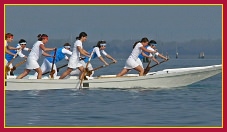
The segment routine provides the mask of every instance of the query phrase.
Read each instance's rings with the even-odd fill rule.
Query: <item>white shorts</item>
[[[139,57],[136,61],[136,63],[138,63],[143,69],[143,64],[140,58]]]
[[[89,63],[87,68],[89,69],[87,70],[93,70],[93,68],[91,64],[92,63]],[[81,62],[84,68],[86,68],[87,62],[86,64],[83,60],[79,61]]]
[[[74,70],[69,74],[72,75],[76,75],[80,74],[80,70],[78,69]],[[82,59],[80,62],[85,69],[86,67],[87,62],[86,64]],[[89,62],[88,67],[89,72],[91,70],[93,70],[93,68],[91,64]]]
[[[132,69],[138,66],[139,66],[138,62],[136,62],[133,58],[129,57],[126,61],[125,66],[124,68],[128,69]]]
[[[52,63],[50,62],[45,58],[40,68],[41,68],[43,74],[44,73],[48,71],[51,71],[52,65]],[[54,77],[58,76],[57,75],[57,71],[56,64],[53,65],[53,70],[55,70]],[[38,74],[37,71],[34,75],[35,76],[39,75]]]
[[[27,58],[26,67],[26,69],[36,69],[40,67],[38,63],[35,59],[31,58]]]
[[[79,67],[83,66],[79,59],[78,58],[74,58],[70,57],[68,65],[69,68],[75,69]]]

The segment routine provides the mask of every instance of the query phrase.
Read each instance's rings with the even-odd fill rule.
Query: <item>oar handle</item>
[[[65,65],[58,67],[57,70],[58,71],[62,68],[68,65],[69,64],[65,64]]]
[[[166,60],[164,60],[159,63],[159,64],[157,63],[149,68],[152,68],[162,63],[168,61],[168,59]]]
[[[164,62],[168,61],[169,59],[165,60],[164,60],[159,63],[157,63],[150,67],[146,68],[146,70],[144,70],[144,75],[146,75],[150,70],[152,68],[158,65],[159,65]]]
[[[89,64],[94,52],[94,48],[93,50],[86,65],[85,69],[81,75],[80,82],[79,90],[80,89],[82,88],[82,84],[86,73],[87,73],[87,70],[86,70]]]
[[[144,74],[148,73],[150,69],[150,66],[149,68],[151,61],[151,59],[150,59],[145,69],[144,70]]]
[[[53,75],[55,72],[53,69],[55,61],[57,48],[53,49],[56,50],[54,52],[54,56],[52,64],[51,72],[50,73],[50,77],[53,78]]]
[[[17,67],[25,63],[27,60],[26,59],[18,63],[14,66],[12,67],[14,68],[10,69],[12,71],[9,71],[13,73],[14,69],[15,71]]]
[[[92,71],[94,71],[104,67],[106,67],[106,65],[102,65],[102,66],[97,67],[91,70]],[[112,62],[110,63],[108,64],[110,65],[115,63],[116,62]]]
[[[7,64],[8,67],[14,60],[17,56],[21,50],[20,48],[18,51],[17,49],[17,53],[13,56],[13,59],[9,62]]]

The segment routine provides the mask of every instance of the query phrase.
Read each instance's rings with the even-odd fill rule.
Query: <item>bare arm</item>
[[[5,53],[15,56],[16,55],[11,52],[6,48],[5,49]]]
[[[44,51],[51,51],[56,49],[54,48],[47,48],[43,45],[45,44],[40,44],[40,48]]]
[[[158,54],[159,57],[163,59],[168,60],[168,58],[167,58],[161,54]]]
[[[107,54],[106,57],[110,59],[115,63],[117,63],[117,61],[111,56]]]
[[[101,55],[99,58],[105,65],[109,65],[103,58]]]
[[[142,46],[141,48],[140,46],[140,49],[146,52],[152,53],[156,53],[158,51],[153,51],[149,50]]]
[[[7,48],[9,50],[18,50],[22,48],[16,48],[8,45]]]
[[[143,57],[152,58],[143,52],[142,51],[142,55],[145,56]]]
[[[82,48],[83,52],[84,52],[89,55],[90,53],[83,49]]]
[[[151,59],[157,63],[157,64],[161,63],[156,59],[154,59],[156,58],[152,56]]]
[[[79,46],[77,46],[77,48],[80,53],[81,54],[85,56],[91,57],[90,56],[90,54]]]
[[[49,54],[45,52],[43,52],[42,55],[49,57],[54,57]]]

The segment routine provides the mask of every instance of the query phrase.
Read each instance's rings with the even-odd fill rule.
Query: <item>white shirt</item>
[[[143,53],[141,52],[143,51],[139,48],[143,46],[142,43],[137,43],[133,50],[132,51],[129,57],[131,57],[136,61],[138,58],[139,54]]]
[[[17,51],[19,56],[22,58],[25,56],[22,52],[22,50],[18,50]],[[21,45],[19,44],[18,43],[16,48],[21,48]],[[28,51],[29,49],[30,48],[26,48],[26,46],[23,50]]]
[[[82,50],[83,48],[81,40],[76,40],[74,44],[73,51],[71,57],[72,58],[77,59],[75,58],[79,58],[80,54],[80,53],[77,48],[79,46],[80,46]]]
[[[153,51],[155,51],[152,47],[148,46],[147,49]],[[151,54],[150,52],[149,56],[153,56],[152,52]],[[156,52],[155,55],[158,55],[160,53]]]
[[[62,49],[62,53],[70,55],[72,55],[72,52],[71,51],[64,48]],[[65,58],[67,61],[68,58],[65,54]]]
[[[41,43],[42,44],[44,43],[41,41],[37,41],[33,46],[29,55],[28,54],[28,58],[29,58],[33,59],[37,61],[42,54],[43,51],[40,47]]]
[[[100,50],[98,47],[96,47],[92,50],[97,54],[97,57],[100,57],[101,56],[100,51],[102,52],[102,54],[106,56],[107,54],[104,50]]]

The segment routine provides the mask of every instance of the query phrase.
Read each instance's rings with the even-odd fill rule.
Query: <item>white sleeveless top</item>
[[[138,57],[142,52],[143,51],[139,48],[143,46],[142,43],[139,43],[137,44],[136,45],[131,53],[129,57],[133,58],[135,61],[139,58]]]
[[[42,54],[43,51],[40,47],[41,43],[42,44],[44,43],[41,41],[37,41],[33,46],[29,55],[28,56],[29,59],[33,59],[37,61]]]
[[[83,48],[81,40],[76,40],[74,44],[73,50],[72,54],[70,58],[76,59],[80,57],[80,53],[77,48],[79,45],[83,50]]]

